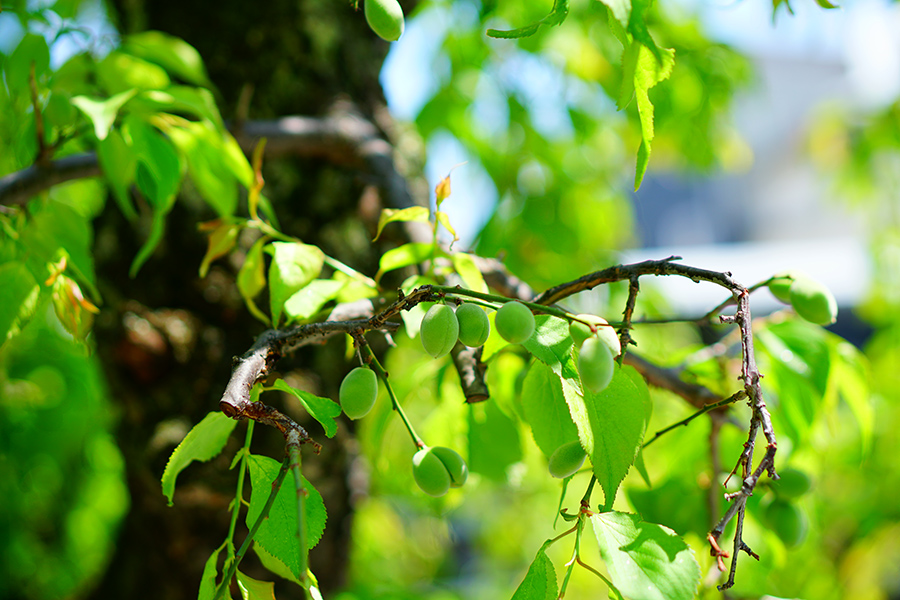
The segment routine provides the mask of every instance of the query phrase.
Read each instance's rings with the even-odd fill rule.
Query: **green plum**
[[[427,353],[435,358],[440,358],[448,354],[456,343],[459,333],[459,324],[452,308],[444,304],[435,304],[427,312],[420,325],[420,334],[423,346]]]
[[[340,385],[339,394],[340,405],[344,413],[351,419],[355,420],[363,417],[370,412],[374,405],[377,397],[378,389],[377,377],[374,371],[365,367],[357,367],[350,371]]]
[[[578,439],[573,441],[563,444],[556,449],[549,459],[549,471],[552,476],[558,478],[565,478],[571,476],[580,469],[584,462],[586,457],[586,453]]]
[[[366,19],[370,27],[378,36],[387,41],[396,41],[402,35],[405,25],[403,12],[398,0],[365,0],[364,11]]]
[[[495,325],[500,336],[509,343],[520,344],[529,339],[534,331],[535,325],[534,317],[530,309],[520,302],[513,301],[506,303],[496,311],[495,320]]]
[[[459,331],[458,338],[460,342],[469,347],[478,347],[483,345],[489,336],[490,330],[489,320],[484,310],[476,304],[463,304],[456,309],[456,316],[459,326]]]

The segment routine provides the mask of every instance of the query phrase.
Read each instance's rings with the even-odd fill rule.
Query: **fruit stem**
[[[474,298],[490,302],[502,304],[515,301],[524,305],[533,311],[543,314],[547,314],[568,320],[572,319],[574,315],[564,310],[553,307],[503,296],[478,292],[455,286],[448,286],[432,285],[431,287],[434,292],[450,295],[454,297],[465,297]]]
[[[425,442],[418,436],[408,418],[402,408],[390,383],[387,371],[382,366],[367,343],[359,346],[364,349],[371,367],[383,382],[391,399],[392,407],[399,415],[410,435],[413,442],[419,450],[426,446]]]

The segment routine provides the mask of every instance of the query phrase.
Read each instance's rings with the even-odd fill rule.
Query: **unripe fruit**
[[[563,444],[556,449],[549,459],[549,471],[552,476],[558,478],[566,478],[578,471],[583,464],[586,457],[586,453],[577,439],[575,441]]]
[[[459,325],[452,308],[444,304],[436,304],[429,309],[422,321],[420,328],[420,334],[423,346],[427,353],[436,359],[448,354],[456,343],[459,332]]]
[[[771,486],[777,497],[785,500],[789,500],[797,498],[805,494],[811,489],[812,485],[811,479],[803,472],[797,469],[788,467],[778,471],[779,479],[771,482]]]
[[[451,476],[438,455],[434,453],[432,448],[427,447],[417,451],[413,457],[413,473],[416,483],[425,493],[435,497],[443,496],[449,490],[451,483]]]
[[[592,331],[590,327],[579,321],[571,321],[569,328],[570,334],[576,346],[580,347],[587,339],[595,335],[605,342],[614,356],[618,356],[621,352],[621,345],[614,328],[609,325],[607,320],[599,316],[588,314],[580,314],[576,317],[582,321],[590,323],[595,326],[596,332]]]
[[[460,487],[466,482],[468,475],[468,468],[466,462],[458,453],[451,449],[446,447],[433,447],[431,450],[433,454],[437,456],[447,471],[450,477],[450,486],[454,488]]]
[[[404,16],[398,0],[365,0],[364,11],[366,19],[370,27],[378,36],[387,41],[397,41],[404,31]]]
[[[790,288],[795,279],[807,276],[799,271],[786,271],[781,273],[776,274],[768,285],[770,292],[780,301],[786,304],[790,304]]]
[[[790,302],[797,314],[808,321],[821,325],[829,325],[836,321],[838,309],[836,301],[829,289],[813,279],[801,278],[794,281],[790,288]]]
[[[350,371],[340,385],[339,394],[340,405],[344,413],[351,419],[355,420],[363,417],[370,412],[376,401],[378,390],[377,376],[370,368],[358,367]]]
[[[496,311],[495,320],[495,324],[498,332],[502,338],[511,343],[523,343],[531,337],[535,327],[535,322],[534,317],[530,310],[524,305],[519,302],[513,301],[506,303]]]
[[[469,347],[478,347],[483,345],[489,336],[490,330],[489,320],[483,309],[474,304],[463,304],[456,309],[456,316],[459,326],[459,332],[458,337],[460,342]]]
[[[609,385],[614,373],[615,361],[609,348],[603,341],[596,337],[592,337],[585,341],[580,351],[578,359],[578,369],[584,388],[598,394]]]
[[[797,546],[806,538],[808,523],[805,513],[794,504],[780,499],[776,499],[766,507],[764,515],[765,522],[780,539],[789,547]]]

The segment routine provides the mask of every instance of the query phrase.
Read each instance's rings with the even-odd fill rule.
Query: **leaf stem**
[[[359,346],[365,350],[370,365],[383,382],[391,399],[392,407],[399,415],[406,428],[418,450],[426,447],[425,443],[417,434],[408,418],[402,408],[390,383],[388,374],[370,348],[364,341]]]

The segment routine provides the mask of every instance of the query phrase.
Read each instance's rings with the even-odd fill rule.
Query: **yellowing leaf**
[[[459,240],[459,238],[451,224],[449,217],[445,212],[441,211],[437,211],[436,216],[439,223],[444,226],[444,227],[453,237],[450,247],[452,248],[453,243]]]
[[[220,219],[213,222],[215,225],[208,239],[208,246],[207,251],[202,261],[199,271],[199,275],[202,279],[207,275],[211,262],[222,256],[230,252],[236,243],[237,236],[240,230],[239,226]]]

